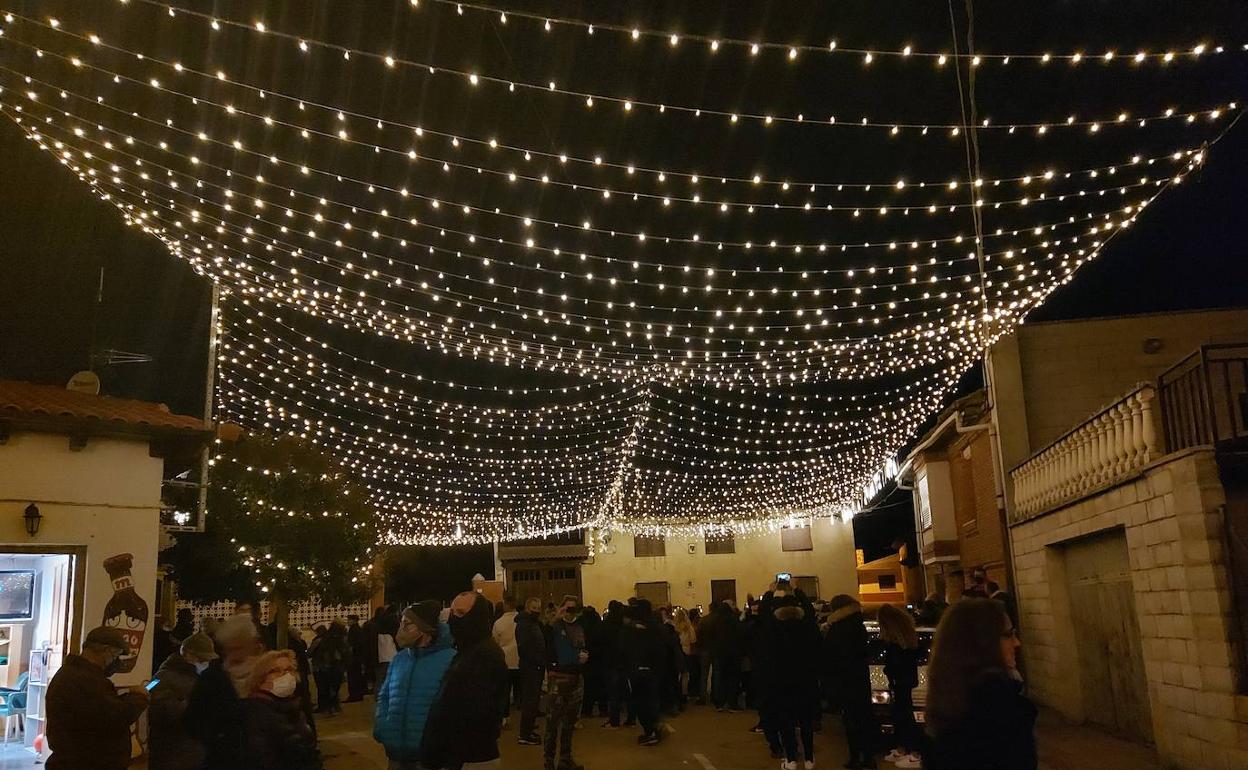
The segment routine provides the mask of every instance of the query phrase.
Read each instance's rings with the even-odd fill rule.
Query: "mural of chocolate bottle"
[[[103,564],[114,586],[114,593],[107,604],[104,612],[103,625],[119,629],[125,636],[130,646],[129,654],[121,658],[117,673],[128,673],[134,669],[143,643],[149,616],[148,604],[135,590],[131,573],[134,555],[126,553],[107,558]]]

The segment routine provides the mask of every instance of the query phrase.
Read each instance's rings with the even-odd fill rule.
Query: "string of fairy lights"
[[[368,490],[383,544],[466,544],[593,530],[592,548],[611,530],[650,535],[752,534],[854,513],[896,453],[945,402],[983,351],[1095,258],[1159,196],[1197,170],[1242,111],[1236,94],[1134,104],[1101,98],[1094,109],[1018,103],[1008,117],[976,119],[974,129],[997,144],[1002,162],[971,179],[959,154],[969,126],[945,117],[918,118],[909,100],[880,97],[879,116],[758,95],[731,104],[714,96],[509,66],[386,41],[345,44],[323,29],[301,29],[289,14],[215,15],[156,0],[121,0],[104,12],[39,17],[0,7],[0,112],[122,217],[215,284],[223,296],[216,391],[219,416],[254,429],[301,437],[333,455]],[[847,38],[789,43],[583,19],[453,0],[411,0],[401,12],[442,22],[450,35],[491,33],[573,46],[578,39],[637,61],[702,54],[724,66],[775,67],[778,78],[835,66],[890,81],[977,67],[1004,77],[1027,71],[1081,79],[1102,68],[1199,78],[1204,68],[1245,56],[1248,45],[1210,39],[1151,47],[1009,52],[866,47]],[[871,163],[786,165],[727,151],[717,160],[655,144],[643,125],[660,127],[658,136],[715,132],[768,145],[820,135],[838,146],[862,141]],[[582,129],[534,133],[519,115],[522,105],[566,116]],[[371,82],[442,101],[376,99],[333,84]],[[274,569],[259,552],[242,554],[257,569]],[[483,98],[502,111],[470,108]],[[992,223],[971,228],[972,213]]]

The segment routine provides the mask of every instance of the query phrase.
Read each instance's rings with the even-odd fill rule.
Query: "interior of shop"
[[[58,668],[67,650],[67,639],[72,620],[73,555],[51,553],[6,553],[0,545],[0,721],[4,728],[4,739],[0,746],[0,770],[16,770],[35,767],[45,750],[44,741],[45,720],[44,697],[48,683]]]

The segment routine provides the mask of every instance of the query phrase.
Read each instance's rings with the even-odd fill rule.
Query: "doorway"
[[[566,595],[581,596],[581,584],[580,561],[561,561],[512,562],[506,565],[508,591],[522,604],[530,598],[539,598],[544,605],[552,602],[557,603]]]
[[[735,605],[737,599],[736,580],[711,580],[711,601],[712,607],[722,602],[729,601]]]
[[[1119,530],[1073,542],[1063,547],[1073,629],[1076,643],[1084,712],[1088,721],[1120,735],[1143,742],[1152,742],[1151,714],[1125,533]]]
[[[45,690],[67,654],[77,651],[76,640],[81,639],[85,596],[85,547],[50,548],[38,546],[0,544],[0,687],[7,690],[1,697],[6,710],[19,709],[20,717],[5,716],[6,735],[10,719],[16,718],[20,741],[5,741],[0,751],[0,763],[5,767],[25,767],[26,758],[33,762],[39,754],[35,745],[42,747],[46,721]]]

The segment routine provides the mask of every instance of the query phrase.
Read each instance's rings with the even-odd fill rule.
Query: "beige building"
[[[838,518],[815,520],[811,525],[740,537],[702,538],[655,538],[614,532],[579,569],[583,600],[601,609],[609,600],[641,595],[659,604],[673,604],[687,607],[706,606],[717,601],[732,600],[742,607],[750,595],[761,596],[781,571],[791,573],[795,584],[811,595],[827,599],[839,593],[854,594],[858,591],[852,525]]]
[[[157,553],[161,533],[162,481],[166,458],[193,457],[212,435],[202,419],[171,414],[163,405],[71,392],[60,388],[0,380],[0,585],[0,637],[9,639],[7,663],[0,675],[7,687],[22,673],[29,673],[26,745],[30,747],[43,730],[42,691],[66,654],[77,650],[86,631],[103,624],[116,626],[129,636],[134,650],[112,681],[120,685],[140,684],[150,677],[157,611]]]
[[[1214,311],[1028,325],[994,345],[989,356],[994,429],[1004,467],[1008,522],[1029,688],[1034,698],[1067,716],[1155,746],[1163,763],[1186,768],[1248,768],[1248,675],[1244,647],[1248,592],[1248,343],[1248,322],[1247,311]]]

